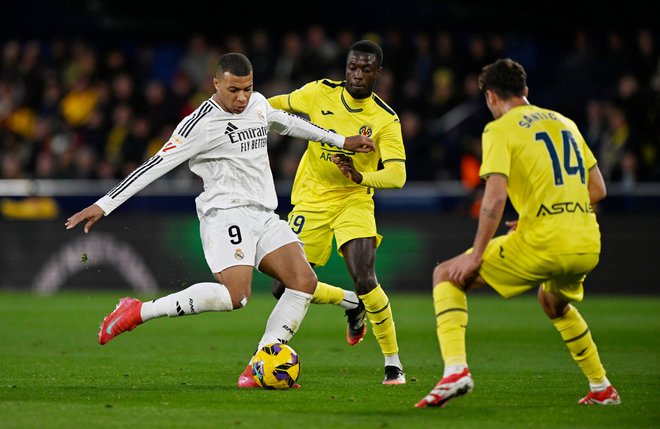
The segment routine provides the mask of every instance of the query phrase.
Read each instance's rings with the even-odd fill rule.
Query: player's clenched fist
[[[375,145],[372,139],[363,135],[356,135],[354,136],[346,137],[344,143],[343,149],[349,150],[355,152],[360,152],[364,153],[368,152],[375,151]]]

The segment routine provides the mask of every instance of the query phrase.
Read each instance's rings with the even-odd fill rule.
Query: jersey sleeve
[[[135,194],[182,163],[201,151],[204,146],[205,130],[205,120],[190,130],[185,129],[185,119],[179,125],[171,137],[156,154],[137,168],[95,203],[103,210],[106,216]]]
[[[342,149],[344,143],[345,137],[339,134],[330,131],[300,117],[278,109],[273,108],[268,105],[268,119],[269,127],[278,133],[295,137],[306,140],[327,143]]]
[[[267,100],[271,106],[276,109],[283,110],[289,112],[294,112],[289,103],[290,94],[282,94],[280,95],[273,96],[267,99]]]
[[[482,162],[479,173],[480,177],[484,178],[492,174],[501,174],[509,177],[510,171],[510,152],[508,144],[508,140],[502,129],[491,122],[485,128],[482,134]]]
[[[295,90],[288,94],[284,94],[271,97],[268,100],[272,107],[291,113],[304,113],[310,111],[311,100],[313,100],[317,90],[319,81],[314,81],[306,84],[300,88]]]
[[[384,168],[376,171],[362,173],[363,179],[361,185],[379,189],[392,188],[402,188],[406,181],[406,169],[405,165],[406,157],[403,141],[400,122],[397,120],[389,124],[382,130],[377,143],[381,154],[381,158]]]

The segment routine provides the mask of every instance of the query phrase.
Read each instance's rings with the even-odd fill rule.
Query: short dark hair
[[[491,90],[497,94],[501,99],[508,99],[514,97],[522,97],[525,92],[527,75],[522,65],[515,61],[508,58],[500,59],[482,68],[482,70],[478,78],[479,88],[481,91]]]
[[[377,65],[380,67],[382,65],[383,57],[383,52],[380,46],[374,42],[370,40],[361,40],[356,42],[350,47],[349,52],[355,51],[365,53],[371,54],[375,54],[376,58]]]
[[[227,72],[235,76],[243,77],[248,75],[253,72],[252,64],[246,56],[240,53],[228,53],[221,56],[218,61],[216,73],[221,75]]]

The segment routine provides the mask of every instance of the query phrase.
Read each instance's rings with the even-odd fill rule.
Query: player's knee
[[[432,288],[439,283],[448,280],[448,264],[446,261],[440,263],[434,268],[433,272],[432,281],[433,279]]]
[[[311,294],[314,294],[318,280],[315,272],[311,269],[304,273],[300,273],[295,276],[295,280],[287,281],[286,285],[282,285],[282,294],[285,288],[296,290]],[[273,295],[275,295],[275,291],[273,289]]]
[[[358,276],[355,280],[355,289],[358,294],[362,295],[366,294],[370,292],[378,286],[377,280],[374,274],[368,274],[363,276]]]
[[[537,297],[540,305],[547,316],[551,319],[555,319],[563,316],[568,311],[568,307],[569,303],[565,301],[560,299],[551,293],[546,292],[543,290],[543,286],[539,286]]]
[[[313,270],[309,270],[309,272],[302,278],[303,288],[302,290],[311,294],[313,294],[316,288],[318,282],[318,278]]]

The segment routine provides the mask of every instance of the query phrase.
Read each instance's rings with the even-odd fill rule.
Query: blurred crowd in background
[[[288,92],[312,80],[324,78],[343,80],[347,50],[353,42],[366,37],[380,43],[384,52],[383,70],[376,93],[398,113],[402,124],[409,181],[462,181],[469,189],[479,185],[480,137],[484,125],[492,119],[476,83],[480,68],[498,58],[512,57],[527,68],[530,103],[558,110],[576,121],[591,147],[608,182],[621,182],[631,186],[640,181],[660,181],[660,62],[657,34],[648,28],[621,31],[583,28],[568,31],[563,40],[522,33],[472,32],[439,29],[359,33],[349,29],[333,30],[317,24],[303,30],[278,33],[256,28],[242,34],[234,33],[213,38],[197,33],[178,43],[153,41],[113,42],[95,38],[53,37],[47,40],[18,38],[0,41],[0,179],[121,179],[165,144],[178,122],[214,93],[212,79],[219,55],[229,52],[244,52],[253,63],[255,90],[267,96]],[[292,179],[305,144],[273,133],[269,144],[272,167],[276,179]],[[195,180],[185,165],[166,177]]]

